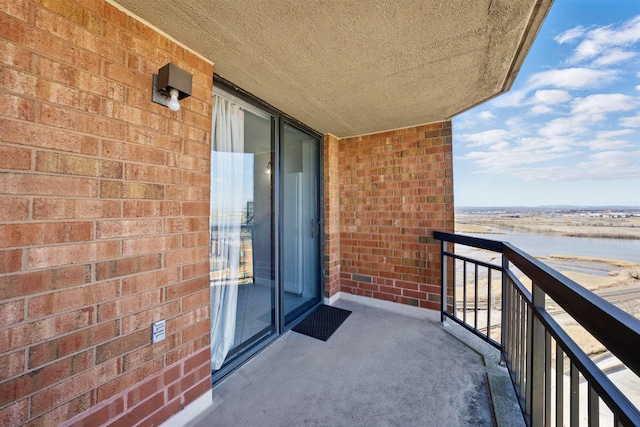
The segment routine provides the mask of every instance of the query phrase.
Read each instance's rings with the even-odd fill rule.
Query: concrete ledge
[[[520,408],[510,376],[506,367],[500,365],[500,352],[494,347],[454,322],[447,319],[442,328],[450,335],[481,356],[484,362],[493,411],[497,427],[526,427],[525,421]]]
[[[415,318],[432,321],[433,322],[440,322],[440,312],[435,310],[427,309],[394,302],[391,301],[381,300],[369,297],[350,294],[342,292],[339,292],[330,298],[324,298],[324,303],[328,305],[333,305],[340,300],[349,301],[368,306]]]

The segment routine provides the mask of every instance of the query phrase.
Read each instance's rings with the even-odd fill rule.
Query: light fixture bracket
[[[169,63],[158,70],[158,74],[153,74],[152,89],[152,101],[164,106],[168,106],[170,99],[170,90],[174,89],[178,90],[178,100],[181,100],[191,95],[192,87],[192,74],[182,69],[171,63]]]

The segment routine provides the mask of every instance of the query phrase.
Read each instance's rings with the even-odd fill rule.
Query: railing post
[[[501,314],[501,323],[500,358],[500,365],[503,366],[506,364],[507,334],[507,330],[511,325],[508,324],[508,315],[507,317],[508,309],[507,287],[508,281],[508,275],[507,273],[509,265],[508,259],[502,253],[502,279]]]
[[[445,318],[444,312],[445,312],[447,305],[447,288],[446,283],[448,278],[447,271],[447,258],[444,254],[446,250],[446,244],[447,244],[445,240],[441,240],[441,295],[441,323],[444,324]]]
[[[545,331],[544,327],[536,314],[538,309],[544,309],[545,301],[545,294],[535,281],[532,284],[532,303],[530,315],[532,317],[531,344],[531,351],[527,353],[527,358],[531,358],[528,365],[532,367],[528,373],[530,386],[531,412],[531,427],[543,426],[545,419],[545,410],[544,408],[545,398]]]

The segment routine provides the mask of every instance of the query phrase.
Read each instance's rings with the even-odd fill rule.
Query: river
[[[640,264],[640,240],[624,239],[573,237],[549,234],[518,231],[505,229],[493,228],[494,233],[459,233],[475,237],[509,242],[531,255],[538,257],[546,257],[553,255],[582,256],[586,257],[616,259]]]

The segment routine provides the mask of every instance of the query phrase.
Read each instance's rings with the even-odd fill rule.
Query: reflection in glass
[[[254,342],[274,332],[274,295],[272,185],[272,175],[264,173],[266,165],[272,161],[273,149],[272,135],[273,117],[253,107],[249,109],[233,97],[217,91],[221,96],[214,94],[213,109],[211,171],[211,231],[210,254],[211,328],[212,370],[218,370],[226,362],[246,349]]]

